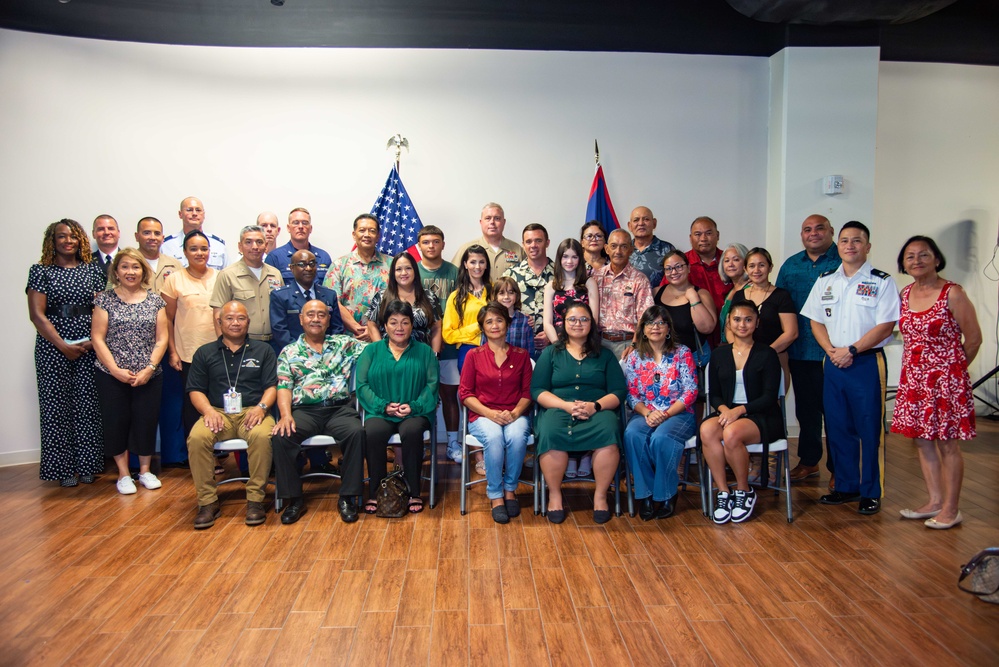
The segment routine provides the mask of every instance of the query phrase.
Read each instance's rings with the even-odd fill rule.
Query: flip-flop
[[[369,499],[369,500],[365,502],[363,509],[364,513],[369,514],[376,514],[378,505],[377,500],[373,499]]]
[[[424,507],[423,503],[422,498],[418,497],[411,497],[409,501],[408,508],[409,513],[415,514],[423,511]]]

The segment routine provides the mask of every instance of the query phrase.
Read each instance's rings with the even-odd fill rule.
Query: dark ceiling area
[[[122,41],[211,46],[436,48],[638,52],[769,56],[788,46],[881,46],[881,60],[920,61],[999,65],[999,0],[840,0],[831,3],[800,0],[287,0],[220,0],[4,0],[0,5],[0,27],[40,33]]]

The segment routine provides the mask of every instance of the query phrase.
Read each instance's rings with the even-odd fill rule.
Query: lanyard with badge
[[[241,370],[247,347],[244,342],[243,350],[237,370],[236,378],[235,382],[232,382],[224,355],[224,350],[219,350],[223,357],[223,364],[226,372],[229,389],[223,395],[224,412],[227,414],[239,414],[242,410],[242,405],[241,394],[236,391],[239,374]]]

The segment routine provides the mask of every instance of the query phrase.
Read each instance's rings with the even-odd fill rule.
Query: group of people
[[[108,455],[117,463],[119,493],[136,493],[127,454],[138,456],[138,483],[150,490],[161,485],[149,468],[159,429],[162,462],[190,466],[199,500],[195,528],[210,528],[221,512],[215,487],[217,441],[246,439],[247,525],[265,522],[264,491],[273,461],[279,495],[288,502],[280,521],[294,524],[307,509],[302,495],[303,441],[316,434],[333,436],[343,457],[336,467],[325,449],[307,448],[309,468],[342,477],[338,510],[346,523],[377,510],[377,483],[387,472],[387,441],[398,433],[396,457],[410,491],[409,512],[419,512],[424,441],[440,400],[451,459],[460,462],[459,405],[468,410],[468,429],[485,445],[476,466],[484,476],[495,522],[505,523],[520,512],[516,491],[530,433],[536,434],[538,462],[550,491],[546,515],[555,524],[566,519],[561,483],[583,469],[594,478],[593,517],[598,524],[610,519],[607,495],[625,453],[642,520],[669,518],[675,511],[680,457],[686,442],[699,428],[705,461],[718,484],[713,521],[745,522],[755,505],[754,484],[766,484],[769,472],[765,457],[754,475],[745,446],[785,437],[781,394],[795,387],[800,462],[790,473],[794,482],[818,475],[825,413],[830,490],[823,504],[858,503],[862,515],[879,512],[883,486],[884,347],[898,321],[906,346],[892,429],[917,441],[929,493],[928,503],[902,514],[941,529],[960,523],[961,440],[974,437],[974,409],[967,369],[982,340],[972,305],[960,287],[939,277],[945,258],[931,238],[913,236],[900,251],[898,269],[916,280],[899,295],[890,276],[869,265],[870,231],[858,221],[844,224],[834,244],[832,224],[823,216],[811,215],[801,225],[804,250],[784,262],[774,283],[771,253],[735,243],[720,250],[717,223],[704,216],[693,221],[686,253],[655,235],[657,220],[646,206],[633,210],[626,229],[607,231],[595,220],[559,244],[552,262],[547,229],[535,222],[523,228],[522,245],[505,237],[505,213],[493,202],[480,212],[481,237],[460,247],[452,264],[443,260],[444,232],[432,225],[418,231],[419,259],[405,252],[390,258],[377,251],[381,230],[378,218],[364,213],[353,221],[354,250],[335,260],[311,243],[311,215],[301,207],[288,214],[289,243],[277,247],[278,217],[266,212],[239,233],[239,259],[232,262],[223,240],[203,230],[204,205],[192,196],[180,203],[181,233],[166,237],[159,219],[140,219],[135,234],[138,249],[118,248],[120,231],[111,215],[94,221],[95,252],[81,225],[66,218],[47,227],[40,264],[31,267],[27,290],[31,319],[38,332],[35,350],[42,432],[41,478],[70,486],[93,482]],[[711,413],[703,417],[697,401],[707,398]],[[626,425],[618,419],[623,403],[631,410]],[[364,498],[365,462],[370,485]]]

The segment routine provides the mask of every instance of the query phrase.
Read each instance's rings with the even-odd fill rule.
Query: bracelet
[[[157,367],[155,364],[151,363],[150,363],[146,365],[148,366],[147,367],[155,371]]]
[[[703,302],[699,301],[695,301],[697,302],[690,302],[690,307],[694,307],[701,304]]]

